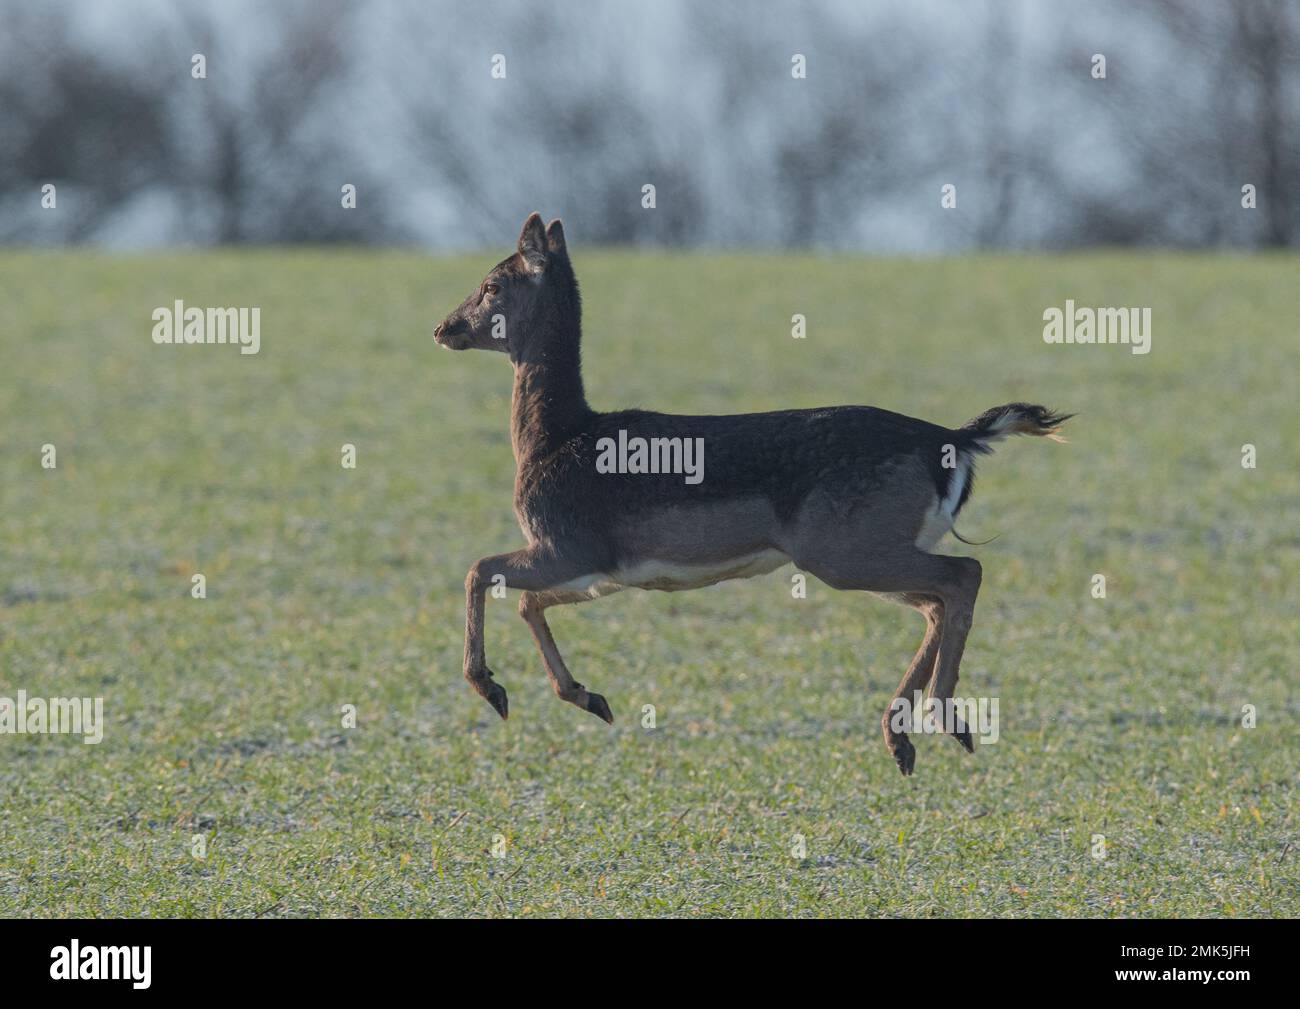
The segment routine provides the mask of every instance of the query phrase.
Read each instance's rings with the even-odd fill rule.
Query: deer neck
[[[512,402],[512,442],[516,462],[521,464],[533,458],[547,455],[579,429],[589,418],[592,412],[586,401],[581,373],[579,325],[574,323],[567,327],[551,326],[530,341],[528,353],[514,363],[515,375]]]

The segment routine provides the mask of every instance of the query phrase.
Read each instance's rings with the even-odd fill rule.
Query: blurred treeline
[[[1058,248],[1093,245],[1294,246],[1300,239],[1300,3],[1289,0],[1121,0],[1087,3],[829,0],[804,3],[579,2],[408,0],[175,0],[0,0],[0,243],[91,243],[117,247],[184,244],[297,243],[419,244],[434,247],[499,246],[531,209],[563,217],[583,243],[830,248],[923,253],[978,248]],[[356,186],[356,209],[341,207],[343,185]],[[945,184],[955,185],[956,209],[939,206]],[[40,205],[45,185],[55,185],[55,210]],[[1243,186],[1255,186],[1256,209],[1243,209]],[[193,55],[205,58],[206,79],[191,76]],[[654,210],[641,206],[645,184],[656,186]],[[796,53],[806,60],[806,79],[791,76]],[[1095,54],[1105,56],[1105,79],[1094,77]],[[504,56],[505,78],[491,75],[497,54]]]

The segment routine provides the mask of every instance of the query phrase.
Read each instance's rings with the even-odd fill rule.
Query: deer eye
[[[494,283],[487,283],[484,287],[484,293],[489,296],[493,296],[499,293],[500,287]]]

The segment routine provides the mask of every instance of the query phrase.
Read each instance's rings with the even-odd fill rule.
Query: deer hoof
[[[969,728],[963,724],[959,724],[957,731],[953,733],[954,738],[960,743],[967,752],[973,754],[974,750],[973,742]]]
[[[605,698],[600,694],[588,692],[586,710],[600,718],[609,724],[613,725],[613,716],[610,708]]]
[[[900,734],[894,741],[891,752],[903,776],[909,776],[913,773],[916,755],[914,746],[906,736]]]
[[[483,696],[504,721],[508,719],[508,699],[506,690],[499,684],[493,681],[488,681],[483,691]]]

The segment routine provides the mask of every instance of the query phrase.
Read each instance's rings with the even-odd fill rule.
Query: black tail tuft
[[[1012,403],[989,409],[960,428],[957,432],[965,436],[972,449],[977,452],[986,453],[991,451],[990,444],[1011,435],[1043,436],[1058,441],[1063,441],[1058,432],[1061,426],[1074,415],[1057,413],[1041,405],[1021,403]]]

